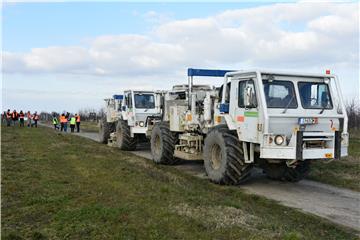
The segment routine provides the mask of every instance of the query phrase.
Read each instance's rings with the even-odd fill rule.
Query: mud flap
[[[339,131],[335,131],[335,142],[334,146],[335,154],[334,158],[338,160],[340,160],[341,156],[341,132]]]
[[[296,140],[296,160],[303,160],[303,131],[297,131]]]

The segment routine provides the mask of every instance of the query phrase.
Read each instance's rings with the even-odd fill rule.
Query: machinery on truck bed
[[[123,95],[114,95],[113,98],[105,99],[106,105],[106,116],[101,120],[99,133],[101,142],[109,144],[118,147],[123,150],[136,150],[136,143],[145,141],[149,135],[149,130],[156,120],[160,120],[161,118],[160,97],[162,93],[157,91],[148,91],[126,90]]]
[[[312,74],[263,71],[259,70],[245,71],[188,69],[188,82],[187,93],[183,99],[176,99],[176,91],[168,91],[164,97],[164,111],[162,121],[156,123],[152,131],[151,140],[151,151],[154,162],[164,164],[174,164],[180,159],[186,160],[203,159],[206,172],[211,181],[222,184],[238,184],[250,174],[250,170],[255,166],[262,168],[270,178],[292,181],[300,181],[310,171],[310,161],[339,159],[347,154],[348,143],[347,122],[347,117],[337,76],[328,74]],[[210,88],[196,89],[192,88],[194,76],[224,77],[224,84],[219,88]]]

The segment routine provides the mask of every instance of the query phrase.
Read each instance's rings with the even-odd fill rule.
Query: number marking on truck
[[[298,121],[299,124],[302,125],[307,125],[318,124],[318,118],[299,118]]]

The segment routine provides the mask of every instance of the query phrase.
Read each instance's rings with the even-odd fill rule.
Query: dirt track
[[[339,188],[317,182],[307,180],[303,180],[298,183],[293,183],[274,181],[268,179],[262,174],[260,170],[255,169],[250,180],[238,187],[250,193],[263,196],[270,199],[277,201],[286,206],[297,208],[309,213],[314,214],[327,219],[331,221],[360,231],[360,193],[353,191]],[[207,178],[203,166],[202,161],[184,161],[183,163],[173,167],[187,172],[192,175],[202,178]],[[151,159],[149,146],[141,145],[137,151],[132,152],[136,155],[143,157],[147,159]],[[77,135],[91,139],[95,141],[99,141],[97,133],[90,133],[82,132],[75,135]]]
[[[325,218],[333,222],[355,229],[360,230],[360,193],[353,191],[339,188],[313,181],[307,180],[303,180],[297,183],[282,182],[270,180],[258,169],[254,169],[252,176],[248,181],[242,184],[239,188],[244,189],[250,193],[263,196],[267,198],[275,200],[286,206],[297,208],[302,210]],[[202,161],[184,161],[181,165],[173,166],[195,176],[203,178],[207,178]],[[144,148],[133,153],[144,158],[151,159],[150,149]]]

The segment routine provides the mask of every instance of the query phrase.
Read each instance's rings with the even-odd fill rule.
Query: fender
[[[224,115],[221,116],[224,117],[226,123],[230,131],[231,130],[236,130],[237,128],[236,124],[232,117],[228,114]]]

